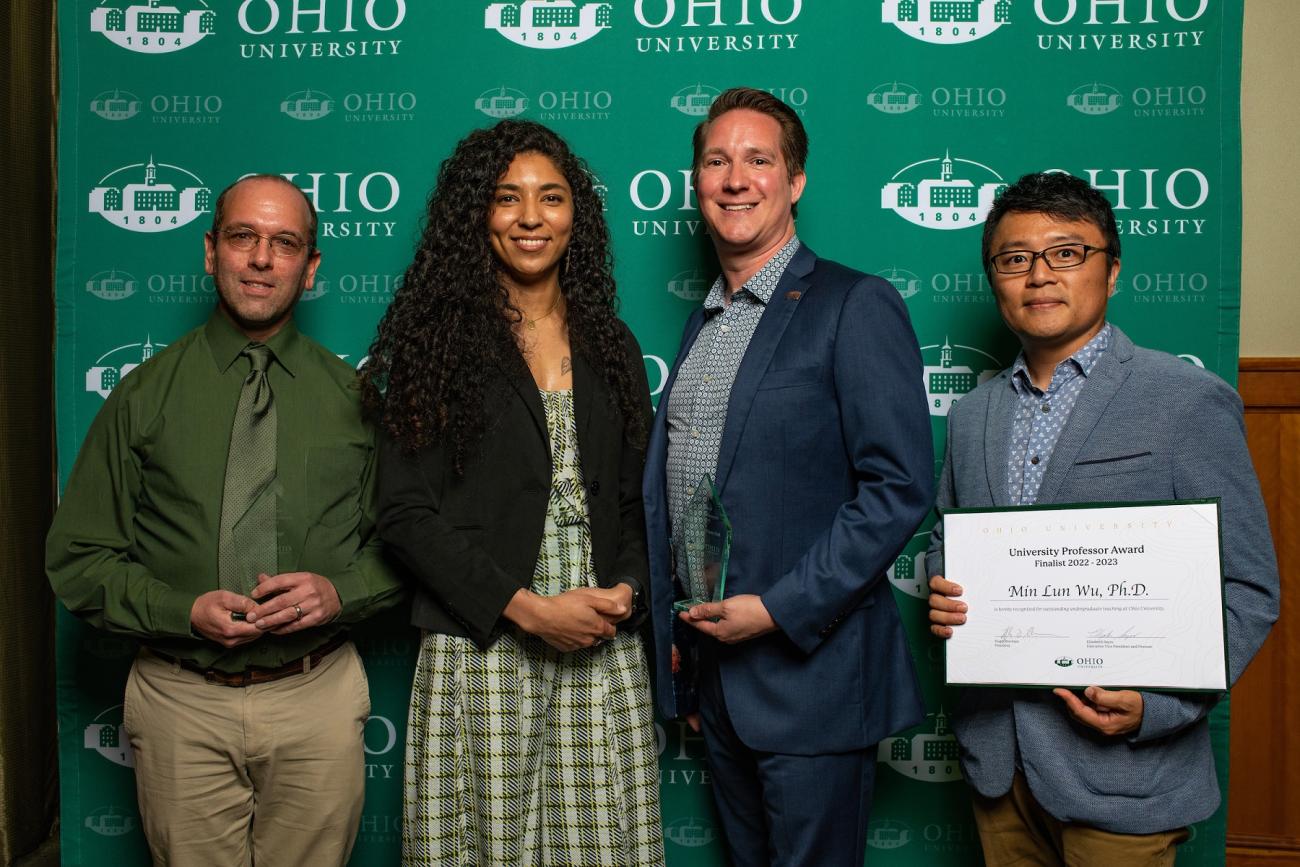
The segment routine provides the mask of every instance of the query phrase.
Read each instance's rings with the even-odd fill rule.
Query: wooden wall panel
[[[1245,405],[1247,437],[1268,511],[1282,579],[1281,615],[1265,645],[1232,692],[1231,742],[1228,829],[1228,864],[1237,867],[1268,864],[1300,863],[1300,748],[1300,691],[1291,680],[1300,674],[1300,404],[1300,359],[1241,359],[1238,385]]]

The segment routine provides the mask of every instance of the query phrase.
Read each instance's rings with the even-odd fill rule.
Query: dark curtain
[[[43,542],[52,512],[54,496],[52,419],[54,90],[55,86],[54,4],[49,0],[8,0],[0,13],[0,32],[7,45],[0,102],[0,373],[0,865],[56,863],[57,776],[53,646],[53,601],[43,570]]]

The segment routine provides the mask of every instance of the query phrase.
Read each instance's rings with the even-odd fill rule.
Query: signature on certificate
[[[1034,627],[1007,627],[1003,631],[1000,637],[1003,640],[1045,638],[1064,638],[1068,636],[1059,635],[1037,631]]]
[[[1154,635],[1144,635],[1135,631],[1135,627],[1130,626],[1118,633],[1113,629],[1100,628],[1089,631],[1086,637],[1090,639],[1161,639],[1166,636]]]

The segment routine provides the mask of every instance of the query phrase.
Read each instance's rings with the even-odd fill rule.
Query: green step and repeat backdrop
[[[1013,360],[1016,344],[1002,328],[977,256],[982,217],[1000,186],[1031,170],[1059,169],[1086,178],[1106,192],[1117,209],[1126,255],[1111,317],[1137,340],[1233,379],[1237,360],[1240,254],[1240,0],[271,0],[62,0],[59,10],[61,57],[57,311],[58,464],[65,479],[92,417],[121,377],[206,317],[216,298],[200,254],[215,192],[245,172],[278,172],[306,190],[320,210],[321,272],[298,309],[302,328],[351,363],[360,363],[413,250],[423,206],[440,162],[468,130],[516,115],[553,126],[590,162],[613,234],[623,315],[638,336],[656,398],[687,317],[716,274],[689,178],[690,133],[721,89],[740,84],[766,88],[800,111],[813,142],[798,234],[820,254],[888,278],[907,302],[923,351],[938,465],[948,408],[977,383]],[[147,864],[121,715],[122,685],[135,648],[131,641],[89,629],[61,611],[58,642],[64,864]],[[926,632],[923,554],[927,523],[888,573],[908,628],[930,711],[925,724],[882,741],[869,855],[875,864],[966,865],[981,860],[947,718],[940,646]],[[417,637],[396,614],[359,631],[375,708],[366,729],[368,798],[353,865],[389,865],[399,860],[404,720]],[[671,865],[723,864],[700,739],[677,722],[658,726],[665,834]],[[1224,847],[1223,809],[1181,851],[1180,864],[1220,864]],[[1226,709],[1214,715],[1219,770],[1226,780]]]

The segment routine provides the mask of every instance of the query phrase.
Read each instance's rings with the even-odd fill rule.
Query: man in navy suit
[[[863,863],[877,740],[922,719],[924,709],[897,608],[883,574],[931,506],[933,457],[919,350],[904,305],[890,284],[818,257],[795,237],[794,209],[805,187],[806,134],[796,112],[766,92],[738,87],[719,96],[694,136],[694,180],[701,213],[708,224],[722,271],[702,305],[688,320],[679,353],[666,382],[651,435],[644,490],[649,536],[657,697],[662,714],[701,724],[716,798],[733,865],[859,865]],[[672,542],[687,501],[705,474],[714,479],[735,532],[724,600],[696,606],[675,620],[672,605],[682,594]],[[684,657],[698,660],[698,712],[672,673],[675,636],[696,639]]]
[[[946,456],[939,487],[937,509],[1064,503],[1220,498],[1229,675],[1235,681],[1260,647],[1278,613],[1279,580],[1266,514],[1245,441],[1241,400],[1220,378],[1168,354],[1139,348],[1105,317],[1120,268],[1120,243],[1112,207],[1102,194],[1069,174],[1027,174],[997,199],[984,225],[983,259],[1002,317],[1023,345],[1015,364],[962,398],[950,412]],[[987,864],[1171,865],[1188,825],[1211,816],[1220,802],[1206,716],[1221,695],[1089,688],[1080,695],[1068,690],[966,689],[952,719]],[[967,618],[960,587],[944,578],[942,521],[933,530],[928,558],[932,631],[944,639]]]

